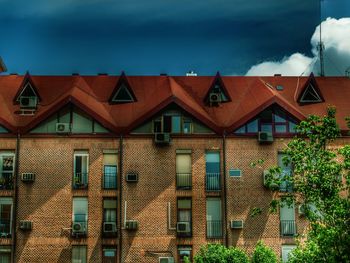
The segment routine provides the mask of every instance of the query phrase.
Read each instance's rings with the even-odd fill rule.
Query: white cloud
[[[326,76],[333,75],[344,75],[346,70],[350,65],[350,18],[342,18],[340,19],[328,18],[322,22],[322,40],[325,47],[324,54],[325,72]],[[320,70],[317,47],[319,40],[319,26],[317,26],[311,40],[313,57],[308,57],[299,53],[295,53],[282,59],[281,61],[267,61],[253,66],[247,71],[246,75],[252,76],[253,75],[265,76],[277,74],[280,74],[288,76],[298,76],[304,73],[303,75],[308,75],[311,71],[317,74],[321,71]]]

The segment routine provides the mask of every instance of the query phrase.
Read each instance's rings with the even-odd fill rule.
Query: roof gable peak
[[[300,94],[297,101],[301,105],[316,103],[324,102],[325,101],[319,88],[313,73],[312,72],[301,90]]]
[[[20,103],[20,98],[24,96],[25,97],[36,97],[38,101],[41,101],[41,98],[38,91],[35,86],[29,73],[28,71],[25,75],[20,87],[13,100],[14,102],[14,104],[16,104]]]
[[[207,93],[204,98],[204,101],[207,105],[212,106],[217,106],[221,103],[223,103],[231,101],[231,98],[227,90],[219,72],[217,72],[216,76],[215,76],[213,81],[210,86]]]
[[[124,72],[123,72],[118,80],[117,84],[113,91],[109,100],[110,104],[115,104],[128,103],[137,101],[136,98]]]

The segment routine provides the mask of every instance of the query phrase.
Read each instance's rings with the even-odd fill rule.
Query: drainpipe
[[[223,179],[224,187],[224,200],[223,204],[224,216],[223,224],[224,222],[224,233],[225,243],[226,247],[228,247],[228,243],[227,224],[227,185],[226,166],[226,132],[224,129],[223,136],[223,171],[224,181]]]
[[[15,258],[16,240],[17,242],[16,233],[17,217],[18,211],[17,206],[18,208],[18,186],[17,181],[18,183],[19,165],[19,161],[20,141],[20,135],[18,132],[16,141],[15,158],[15,164],[13,178],[14,198],[13,207],[12,228],[11,230],[12,234],[12,238],[11,259],[11,263],[15,263]]]
[[[119,161],[120,165],[119,172],[119,214],[119,246],[118,250],[119,254],[119,262],[122,262],[122,190],[123,166],[123,137],[124,136],[120,135],[119,144]]]

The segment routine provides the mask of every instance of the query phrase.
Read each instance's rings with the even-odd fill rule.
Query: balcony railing
[[[222,221],[220,220],[207,220],[207,238],[221,238],[222,236]]]
[[[220,173],[206,173],[206,191],[217,191],[221,190],[220,177]]]
[[[192,188],[192,174],[190,173],[177,173],[176,176],[176,181],[177,189],[186,189],[188,190]]]
[[[88,184],[88,173],[75,173],[74,175],[73,188],[76,189],[83,189],[87,188]]]
[[[117,189],[117,174],[115,173],[104,173],[103,188],[106,189]]]
[[[0,237],[3,238],[7,238],[11,237],[11,220],[7,219],[0,219]]]
[[[295,220],[281,220],[281,236],[294,236],[296,233],[296,225]]]
[[[0,176],[0,189],[9,190],[13,189],[13,172],[3,172]]]

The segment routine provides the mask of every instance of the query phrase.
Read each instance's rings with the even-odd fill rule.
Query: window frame
[[[15,161],[16,163],[15,157],[15,153],[12,151],[0,151],[0,191],[1,189],[12,190],[13,188],[13,184],[15,168]],[[3,161],[4,157],[12,157],[12,170],[3,170]],[[7,174],[5,177],[4,174]]]
[[[75,189],[86,189],[88,188],[89,180],[89,165],[90,167],[89,158],[89,151],[85,150],[75,150],[73,154],[73,173],[72,188]],[[78,175],[77,170],[76,157],[86,157],[86,174],[85,183],[76,183],[77,173]],[[82,174],[83,174],[83,172],[79,172]],[[80,175],[83,176],[85,175]]]
[[[9,232],[1,232],[0,230],[0,237],[3,238],[11,238],[12,236],[13,218],[14,209],[13,206],[14,206],[12,197],[0,197],[0,217],[1,221],[5,220],[9,220],[7,219],[2,219],[2,206],[5,205],[10,205],[9,228]],[[4,229],[6,228],[6,225],[5,224]]]
[[[192,211],[193,207],[192,202],[192,197],[178,197],[177,200],[177,205],[176,209],[177,213],[176,217],[177,219],[177,223],[180,222],[189,222],[190,226],[190,232],[188,233],[178,233],[176,234],[180,237],[192,237],[193,229],[192,223],[193,221],[193,215]],[[189,211],[190,215],[190,221],[186,221],[180,220],[180,211]],[[181,200],[189,200],[190,202],[190,208],[179,208],[179,201]]]
[[[179,190],[192,190],[192,179],[193,175],[192,166],[193,161],[192,158],[192,151],[190,150],[178,150],[177,149],[175,158],[176,158],[175,162],[175,166],[176,184],[176,189]],[[177,164],[178,162],[177,157],[181,155],[185,155],[189,156],[190,162],[190,169],[189,173],[178,173],[178,169]],[[189,185],[183,186],[179,186],[178,183],[178,174],[189,174],[190,178],[189,179]]]
[[[87,261],[88,251],[88,246],[86,245],[72,245],[72,249],[71,262],[74,263],[75,263],[76,260],[80,260],[80,262],[85,263],[89,262]],[[83,248],[84,248],[85,252],[84,251],[85,255],[85,258],[80,258],[81,254],[80,250],[79,253],[79,257],[78,259],[74,258],[76,259],[73,258],[74,254],[74,249],[78,249],[79,247],[79,250]]]

